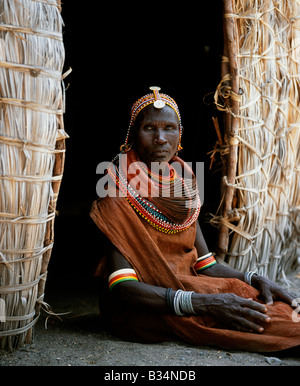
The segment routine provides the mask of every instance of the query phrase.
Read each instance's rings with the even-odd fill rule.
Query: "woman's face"
[[[150,169],[151,165],[151,162],[169,162],[176,152],[177,152],[180,135],[179,124],[177,115],[173,109],[167,105],[161,109],[157,109],[152,105],[150,105],[141,112],[143,115],[134,137],[134,147],[140,159],[147,164]]]

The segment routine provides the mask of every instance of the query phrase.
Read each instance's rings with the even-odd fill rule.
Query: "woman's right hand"
[[[227,293],[223,294],[210,294],[206,295],[198,294],[193,294],[193,306],[196,313],[200,315],[207,315],[227,326],[228,328],[246,332],[251,332],[262,333],[264,330],[263,325],[271,321],[270,317],[266,314],[267,310],[266,306],[251,299],[246,299],[231,293]]]

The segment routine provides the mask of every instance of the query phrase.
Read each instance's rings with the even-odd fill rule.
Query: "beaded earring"
[[[122,145],[121,144],[120,149],[121,153],[126,153],[130,151],[132,147],[132,144],[130,143],[126,143]]]

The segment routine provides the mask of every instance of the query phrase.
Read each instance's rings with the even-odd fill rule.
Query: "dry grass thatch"
[[[224,132],[219,149],[222,154],[225,167],[222,189],[222,203],[220,213],[212,220],[219,227],[219,255],[232,266],[242,271],[254,270],[273,279],[280,279],[297,265],[300,237],[300,66],[300,0],[224,0],[224,55],[222,63],[222,80],[216,92],[216,102],[219,109],[224,111]]]
[[[61,5],[59,0],[0,0],[0,300],[2,312],[0,324],[0,348],[14,348],[31,341],[32,327],[37,320],[43,299],[48,264],[53,244],[53,230],[56,202],[64,165],[64,141],[66,137],[63,124],[63,99],[62,74],[65,54],[62,33]]]

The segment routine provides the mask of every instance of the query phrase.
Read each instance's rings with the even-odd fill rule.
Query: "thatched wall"
[[[222,184],[222,207],[212,222],[219,227],[219,255],[232,266],[242,271],[254,270],[273,279],[280,278],[295,268],[298,262],[300,239],[300,65],[300,3],[296,0],[224,0],[224,54],[222,62],[222,79],[217,89],[215,98],[218,108],[224,112],[224,129],[219,148],[224,164],[224,174]]]
[[[62,34],[61,3],[57,0],[0,0],[0,7],[0,296],[2,311],[0,326],[0,348],[15,348],[31,340],[32,327],[38,319],[41,304],[43,304],[44,290],[47,274],[47,268],[53,244],[53,227],[57,197],[63,170],[64,154],[63,103],[62,73],[65,55]]]

